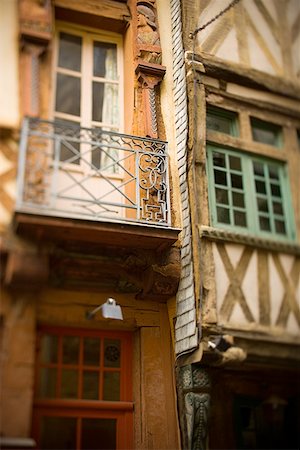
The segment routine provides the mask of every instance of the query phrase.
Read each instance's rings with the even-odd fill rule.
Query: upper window
[[[281,126],[272,123],[266,122],[256,118],[251,117],[251,123],[252,137],[254,141],[273,146],[278,147],[282,147],[282,130]]]
[[[235,136],[239,135],[238,134],[237,115],[236,113],[219,108],[208,106],[207,109],[206,123],[207,129]]]
[[[207,152],[207,161],[209,200],[211,219],[211,225],[268,238],[275,238],[289,240],[295,239],[295,230],[289,184],[287,165],[282,159],[286,152],[282,152],[278,160],[274,158],[276,147],[284,147],[282,126],[259,119],[253,114],[249,115],[243,114],[243,120],[241,120],[238,112],[223,109],[208,104],[206,126],[208,131],[216,131],[220,133],[208,133]],[[222,137],[221,133],[229,135],[231,137]],[[257,143],[266,144],[265,147],[255,144]],[[234,139],[240,135],[242,139]]]
[[[55,64],[55,85],[54,108],[54,118],[63,125],[119,131],[122,125],[122,94],[121,73],[122,65],[121,36],[110,34],[94,34],[90,32],[83,32],[74,28],[58,28]],[[61,149],[60,160],[80,165],[80,156],[83,152],[78,143],[74,142],[74,146],[70,149],[68,145],[63,145]],[[100,154],[91,152],[92,161],[98,168],[100,165]],[[74,149],[78,157],[74,155]]]

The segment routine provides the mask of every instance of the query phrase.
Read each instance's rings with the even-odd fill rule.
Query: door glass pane
[[[64,68],[72,70],[79,72],[81,71],[81,46],[82,38],[79,36],[72,35],[62,32],[60,34],[59,53],[59,57],[58,66]]]
[[[58,136],[58,140],[53,141],[55,146],[58,142],[59,148],[59,161],[66,162],[74,164],[80,164],[80,143],[75,141],[80,138],[80,128],[78,123],[58,118],[55,118],[55,132]]]
[[[81,450],[116,450],[116,437],[117,419],[101,419],[83,418],[82,421],[81,446]]]
[[[104,342],[104,366],[107,367],[120,367],[120,340],[118,339],[112,340],[114,339],[105,339]]]
[[[105,123],[106,124],[113,125],[117,126],[119,121],[118,100],[118,85],[109,83],[105,83],[93,82],[92,114],[92,120]]]
[[[54,368],[41,368],[40,375],[39,392],[39,396],[45,398],[54,398],[56,395],[56,388],[57,370]]]
[[[119,401],[120,399],[120,373],[118,372],[104,372],[103,391],[103,400],[114,401]]]
[[[61,391],[61,398],[77,398],[78,396],[78,373],[76,370],[66,369],[62,369]]]
[[[42,363],[53,363],[57,362],[58,346],[58,337],[54,335],[44,335],[41,340],[41,354],[40,358]]]
[[[78,364],[79,354],[79,338],[75,336],[64,336],[63,339],[63,363],[68,364]]]
[[[46,417],[48,416],[42,418],[41,431],[41,444],[40,448],[47,450],[53,449],[60,450],[72,450],[76,449],[76,418],[56,417]]]
[[[91,399],[95,400],[99,399],[99,372],[91,371],[84,371],[83,374],[83,387],[82,398],[87,399]]]
[[[286,230],[284,221],[279,220],[275,220],[275,228],[277,233],[282,234],[286,234]]]
[[[98,338],[86,338],[88,337],[84,338],[84,354],[83,359],[84,365],[99,365],[100,359],[100,339]]]
[[[93,75],[95,76],[113,80],[117,80],[117,49],[116,44],[99,42],[94,42],[94,64]]]
[[[81,88],[81,80],[80,78],[58,73],[57,75],[56,94],[56,111],[73,115],[80,116],[80,110]]]

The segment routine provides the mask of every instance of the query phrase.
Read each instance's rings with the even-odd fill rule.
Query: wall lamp
[[[105,303],[95,308],[94,310],[86,312],[86,318],[89,320],[93,319],[93,318],[97,312],[101,310],[102,314],[103,317],[112,319],[123,320],[123,316],[122,311],[120,306],[116,304],[116,300],[112,298],[108,298]]]

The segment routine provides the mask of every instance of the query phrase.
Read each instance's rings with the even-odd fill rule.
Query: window
[[[254,141],[273,146],[278,147],[282,147],[282,131],[281,127],[275,124],[263,121],[253,117],[251,117],[251,123],[252,137]]]
[[[40,449],[60,448],[67,449],[112,449],[125,448],[131,440],[132,403],[131,372],[131,334],[127,332],[120,332],[77,330],[68,330],[57,328],[44,328],[39,332],[36,369],[35,406],[34,433]]]
[[[268,237],[275,236],[282,238],[295,238],[291,221],[290,200],[286,170],[285,164],[236,150],[231,150],[214,145],[207,144],[208,160],[209,194],[213,225],[234,229]]]
[[[93,128],[97,130],[119,131],[122,124],[122,89],[121,78],[122,66],[121,37],[113,34],[98,34],[90,32],[83,32],[74,28],[62,28],[58,27],[55,66],[54,118],[62,127],[67,126],[74,130],[74,138],[73,143],[69,138],[67,143],[62,143],[60,150],[60,161],[65,161],[78,165],[84,162],[93,163],[96,168],[110,166],[110,158],[114,157],[113,150],[101,154],[99,149],[94,150],[88,143],[81,142],[76,133],[76,129],[79,125],[84,128]]]
[[[207,116],[206,123],[207,129],[235,136],[239,136],[238,135],[237,114],[236,113],[219,108],[208,106],[207,109]]]

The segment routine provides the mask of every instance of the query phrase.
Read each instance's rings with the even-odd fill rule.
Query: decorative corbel
[[[140,109],[144,118],[144,132],[146,136],[153,138],[158,138],[157,97],[158,93],[156,88],[163,79],[166,69],[161,63],[161,51],[160,38],[158,28],[156,6],[155,0],[138,0],[136,4],[136,58],[137,64],[135,72],[137,76],[138,88],[141,92],[141,102]]]
[[[164,76],[166,69],[165,67],[158,64],[150,63],[144,62],[146,61],[142,61],[137,64],[136,70],[137,78],[142,88],[143,108],[145,115],[145,121],[146,135],[153,138],[157,138],[158,136],[157,116],[156,101],[155,87],[161,82]]]
[[[19,0],[19,29],[21,49],[20,64],[22,72],[22,112],[24,115],[39,116],[40,112],[39,91],[40,93],[40,57],[47,49],[52,36],[52,13],[50,0],[39,1],[33,0]]]

